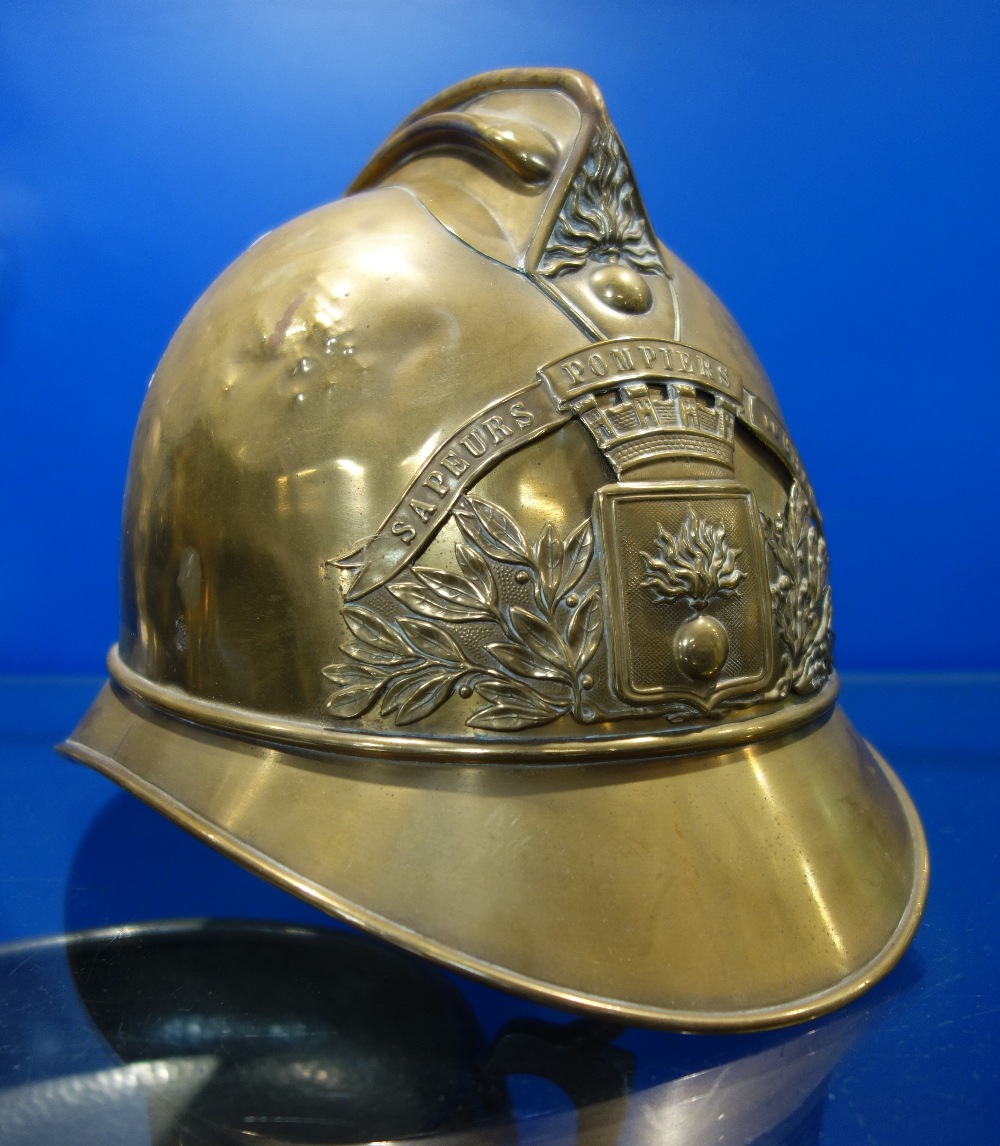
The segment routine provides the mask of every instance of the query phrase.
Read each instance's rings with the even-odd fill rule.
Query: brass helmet
[[[592,81],[568,70],[494,72],[457,85],[418,109],[382,146],[343,197],[262,237],[202,296],[171,342],[150,386],[134,442],[124,513],[121,630],[107,685],[65,747],[241,863],[318,906],[415,951],[518,992],[623,1019],[694,1030],[750,1029],[803,1020],[850,1000],[889,970],[914,934],[927,890],[927,852],[919,820],[901,784],[838,709],[826,548],[814,496],[761,365],[719,300],[654,237],[622,146]]]

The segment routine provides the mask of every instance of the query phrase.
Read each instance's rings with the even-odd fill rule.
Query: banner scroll
[[[729,397],[736,406],[738,419],[781,460],[815,505],[815,500],[795,448],[777,413],[743,384],[740,376],[717,358],[684,343],[657,339],[622,338],[594,343],[575,353],[540,367],[536,382],[496,402],[479,413],[436,448],[374,536],[334,564],[355,574],[345,596],[348,601],[356,600],[390,580],[428,545],[462,494],[501,459],[564,424],[574,416],[569,404],[585,394],[605,390],[633,381],[685,381]]]

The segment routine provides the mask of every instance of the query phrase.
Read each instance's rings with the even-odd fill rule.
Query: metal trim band
[[[618,759],[688,755],[721,748],[735,747],[795,730],[819,718],[833,707],[839,694],[839,680],[835,672],[819,692],[801,702],[785,703],[774,711],[695,730],[558,740],[548,737],[485,741],[357,733],[333,729],[318,723],[265,714],[194,696],[179,687],[152,682],[124,663],[115,644],[108,653],[107,666],[112,680],[123,690],[172,717],[226,733],[250,735],[261,741],[322,752],[333,750],[349,755],[468,764],[499,762],[510,764],[542,765],[589,761],[606,765]]]

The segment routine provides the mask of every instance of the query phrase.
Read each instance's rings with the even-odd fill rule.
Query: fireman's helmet
[[[519,992],[630,1020],[703,1031],[764,1027],[818,1014],[852,998],[894,965],[916,928],[926,891],[927,855],[918,817],[898,781],[837,708],[826,547],[813,492],[761,365],[719,300],[654,237],[623,148],[592,82],[572,71],[520,70],[483,75],[449,90],[416,111],[379,150],[343,198],[267,234],[216,281],[177,331],[153,379],[134,442],[125,508],[120,640],[109,659],[111,680],[65,747],[229,855],[310,902],[411,949]]]

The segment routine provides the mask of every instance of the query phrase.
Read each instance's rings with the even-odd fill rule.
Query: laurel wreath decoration
[[[591,258],[605,262],[622,258],[636,271],[664,275],[661,259],[648,237],[646,221],[639,207],[628,164],[617,136],[610,126],[605,126],[596,137],[591,150],[570,190],[540,264],[540,271],[546,275],[561,275],[580,268]]]
[[[785,510],[773,520],[761,515],[766,544],[774,564],[774,575],[770,581],[773,615],[783,647],[783,671],[777,686],[780,696],[792,691],[800,695],[809,695],[820,690],[832,674],[832,598],[828,579],[829,565],[826,544],[813,518],[808,498],[797,482],[792,484]]]
[[[672,535],[659,523],[657,527],[656,556],[641,550],[646,576],[641,586],[651,589],[655,600],[659,602],[678,599],[686,601],[693,610],[701,613],[713,600],[730,597],[738,592],[738,585],[746,574],[736,565],[742,551],[731,546],[726,539],[724,525],[707,523],[689,510],[678,532]]]
[[[577,591],[590,567],[595,545],[590,518],[563,538],[549,521],[530,545],[514,519],[495,503],[468,494],[459,501],[452,515],[463,537],[454,545],[457,571],[415,565],[386,586],[403,611],[391,617],[362,604],[347,604],[341,612],[351,638],[341,649],[347,658],[322,670],[335,687],[325,706],[333,717],[355,718],[374,709],[402,727],[424,719],[456,694],[484,702],[465,721],[471,728],[506,732],[545,724],[565,715],[586,723],[601,714],[587,696],[594,683],[588,669],[603,638],[603,607],[599,585]],[[832,676],[832,609],[826,545],[801,486],[793,482],[785,508],[773,519],[760,515],[768,554],[773,619],[782,650],[778,677],[764,694],[723,699],[717,712],[795,694],[810,695],[820,690]],[[737,594],[745,574],[738,561],[743,551],[728,544],[723,524],[702,521],[690,511],[676,534],[659,527],[651,552],[641,551],[646,577],[642,583],[659,600],[684,600],[697,614],[715,600]],[[680,699],[659,710],[672,723],[703,714]],[[465,624],[490,625],[497,640],[462,633]]]
[[[351,603],[343,608],[343,618],[354,639],[341,649],[349,660],[326,667],[323,674],[338,687],[325,706],[334,717],[357,717],[379,704],[379,713],[404,726],[427,717],[456,693],[467,699],[474,694],[486,702],[466,720],[470,727],[493,731],[518,729],[547,723],[567,713],[580,721],[593,717],[585,695],[594,682],[585,671],[600,644],[603,628],[601,593],[596,585],[581,598],[574,590],[589,567],[594,545],[591,521],[587,520],[563,539],[549,521],[531,546],[514,520],[498,505],[472,495],[463,497],[452,514],[465,540],[454,545],[459,572],[416,565],[387,587],[406,611],[390,620],[366,606]],[[495,626],[503,639],[475,646],[481,657],[473,657],[444,625],[482,622]],[[514,582],[531,589],[527,606],[506,601],[494,569],[498,565],[515,567]]]

